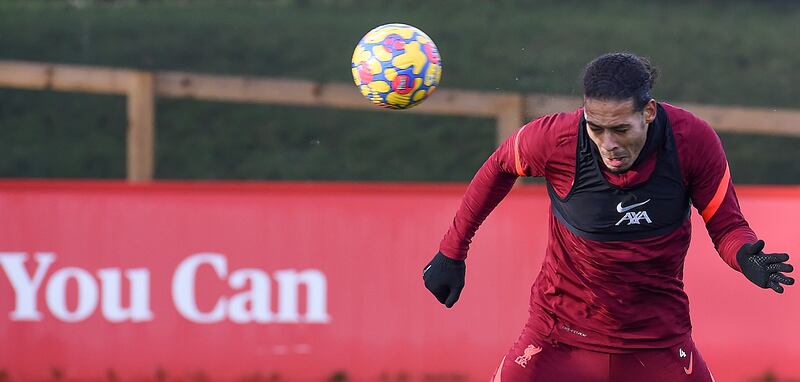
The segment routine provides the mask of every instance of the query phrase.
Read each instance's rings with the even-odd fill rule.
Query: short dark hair
[[[631,53],[617,52],[604,54],[594,59],[586,67],[583,75],[584,97],[602,100],[622,100],[633,99],[635,111],[641,111],[652,98],[650,92],[656,78],[657,72],[646,58]]]

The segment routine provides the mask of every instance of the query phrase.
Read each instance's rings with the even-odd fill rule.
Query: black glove
[[[737,261],[741,268],[744,275],[752,282],[762,288],[770,288],[779,293],[783,293],[784,289],[780,284],[791,285],[794,283],[794,279],[785,275],[780,272],[793,272],[792,265],[785,263],[789,258],[788,254],[783,253],[775,254],[766,254],[762,252],[765,244],[763,240],[759,240],[753,244],[744,244],[737,253],[736,257]]]
[[[439,251],[426,266],[423,271],[423,278],[425,286],[438,300],[448,308],[452,307],[458,299],[465,284],[465,272],[466,268],[464,260],[458,260],[450,259]]]

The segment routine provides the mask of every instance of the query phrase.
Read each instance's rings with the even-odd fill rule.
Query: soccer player
[[[740,210],[721,141],[708,124],[690,112],[650,97],[656,73],[646,59],[630,53],[611,53],[600,56],[588,64],[583,75],[584,106],[572,112],[543,116],[522,126],[491,155],[473,178],[437,253],[423,271],[424,284],[448,309],[457,301],[464,284],[466,258],[471,239],[481,223],[510,190],[519,176],[544,177],[551,202],[548,245],[541,270],[531,289],[529,320],[494,374],[494,381],[714,381],[692,338],[687,296],[682,288],[683,264],[691,240],[690,205],[698,210],[721,259],[756,285],[781,293],[795,281],[784,274],[793,270],[786,254],[765,254],[764,244],[749,227]]]

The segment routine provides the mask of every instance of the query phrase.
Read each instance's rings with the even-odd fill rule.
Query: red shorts
[[[611,354],[585,350],[561,343],[554,343],[539,338],[535,333],[526,327],[523,332],[502,361],[492,380],[496,382],[625,382],[632,381],[707,382],[714,382],[713,377],[701,355],[690,337],[684,342],[667,349],[640,350],[633,353],[621,354]]]

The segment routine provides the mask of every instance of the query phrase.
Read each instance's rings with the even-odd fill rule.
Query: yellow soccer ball
[[[407,109],[419,104],[432,94],[439,85],[442,71],[442,62],[437,48],[432,39],[419,29],[405,24],[394,23],[379,26],[368,32],[358,43],[353,54],[351,67],[354,80],[363,95],[369,100],[379,106],[392,109]]]

